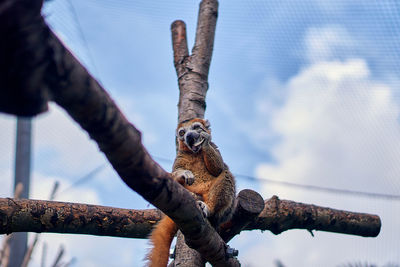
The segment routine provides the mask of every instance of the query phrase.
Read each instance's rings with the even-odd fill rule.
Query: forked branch
[[[174,22],[171,26],[173,48],[174,54],[174,64],[176,69],[180,94],[178,108],[178,121],[181,122],[195,118],[204,118],[206,103],[205,99],[208,88],[208,76],[213,49],[216,24],[218,13],[218,1],[214,0],[203,0],[200,4],[197,26],[195,44],[192,50],[192,54],[189,56],[186,33],[186,27],[184,22],[179,20]]]

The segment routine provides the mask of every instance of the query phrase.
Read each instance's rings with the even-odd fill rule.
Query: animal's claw
[[[172,173],[173,179],[179,182],[180,181],[187,185],[191,185],[193,184],[195,179],[193,174],[191,171],[187,170],[177,170]]]
[[[203,216],[207,218],[208,216],[209,218],[210,213],[209,206],[208,208],[207,204],[202,201],[198,200],[197,203],[197,204],[199,208],[202,212]]]

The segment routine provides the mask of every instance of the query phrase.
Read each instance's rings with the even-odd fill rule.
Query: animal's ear
[[[208,130],[211,126],[209,120],[205,119],[204,121],[204,125]]]

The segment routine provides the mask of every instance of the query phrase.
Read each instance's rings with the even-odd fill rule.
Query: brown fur
[[[194,183],[190,185],[183,185],[190,191],[196,194],[205,202],[209,209],[210,213],[208,218],[212,225],[217,228],[222,223],[229,219],[233,209],[235,194],[235,181],[227,166],[225,165],[216,145],[211,142],[203,144],[201,150],[195,153],[181,140],[177,138],[179,143],[178,146],[178,153],[173,168],[174,171],[181,170],[188,170],[192,172],[194,176]],[[156,226],[150,237],[154,247],[148,256],[149,264],[150,267],[164,267],[168,264],[169,249],[173,238],[177,230],[176,224],[166,215]],[[206,121],[202,119],[197,118],[178,125],[178,129],[182,127],[189,127],[195,122],[201,122],[209,135],[211,133]],[[179,178],[174,177],[178,181]]]

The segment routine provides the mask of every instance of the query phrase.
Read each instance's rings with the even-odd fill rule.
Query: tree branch
[[[186,72],[185,73],[184,63],[185,59],[189,56],[188,47],[187,41],[186,26],[184,22],[180,20],[178,20],[173,22],[171,26],[172,40],[174,55],[174,65],[177,73],[178,79],[183,76]]]
[[[252,230],[256,229],[265,230],[269,230],[276,235],[290,229],[306,229],[310,231],[316,230],[362,236],[365,237],[375,237],[379,234],[381,226],[380,216],[368,214],[351,212],[322,207],[285,200],[280,200],[276,195],[270,199],[265,201],[265,205],[264,209],[258,217],[258,219],[248,225],[244,230]]]
[[[233,237],[237,235],[249,224],[253,221],[257,219],[258,215],[263,211],[264,207],[264,201],[262,197],[256,192],[252,190],[247,189],[240,191],[236,199],[236,206],[231,219],[221,227],[220,235],[224,240],[226,242],[230,241]]]
[[[137,210],[116,208],[94,205],[37,200],[0,198],[0,234],[9,234],[13,232],[42,232],[84,234],[103,236],[111,236],[133,238],[147,238],[155,224],[160,220],[162,215],[160,211],[156,209]],[[276,234],[292,229],[316,230],[370,237],[374,237],[379,234],[381,225],[380,219],[376,215],[348,212],[285,200],[280,200],[275,196],[265,202],[265,207],[258,217],[247,225],[243,230],[268,230]],[[225,241],[228,234],[232,236],[232,232],[239,227],[236,223],[247,219],[237,215],[241,213],[245,218],[250,210],[258,209],[251,206],[255,199],[246,200],[243,196],[243,190],[239,193],[237,201],[246,212],[235,211],[232,220],[224,224],[221,233]]]
[[[142,210],[133,210],[83,204],[58,202],[52,201],[3,198],[0,198],[0,234],[8,234],[14,232],[42,232],[61,233],[84,234],[103,236],[110,236],[134,238],[147,238],[153,227],[161,218],[161,211],[156,209]]]
[[[40,42],[46,33],[43,30],[44,21],[40,14],[40,10],[42,6],[42,1],[16,1],[6,0],[0,2],[0,30],[2,38],[0,40],[0,87],[1,91],[0,104],[1,111],[21,116],[31,116],[47,110],[47,91],[43,89],[42,79],[46,71],[46,66],[41,63],[43,54],[47,54],[48,50],[46,46],[34,46],[35,53],[30,53],[33,49],[30,44]],[[34,69],[35,75],[31,75]],[[22,16],[16,18],[17,14]]]
[[[6,0],[0,6],[0,25],[19,25],[13,28],[16,36],[15,41],[17,48],[24,49],[22,53],[5,44],[6,40],[1,42],[2,55],[12,51],[12,57],[0,62],[0,69],[6,69],[6,65],[12,61],[19,62],[21,69],[26,69],[27,73],[20,73],[18,67],[12,77],[0,72],[1,80],[17,87],[20,95],[30,94],[26,90],[31,88],[45,96],[40,99],[44,107],[48,97],[64,108],[69,114],[96,142],[101,150],[126,184],[174,220],[185,236],[187,243],[200,252],[211,264],[231,266],[224,255],[226,246],[222,239],[204,218],[190,193],[180,185],[172,180],[169,173],[162,169],[150,156],[141,143],[141,133],[131,124],[127,120],[110,97],[101,86],[87,71],[52,32],[38,13],[40,9],[31,7],[41,6],[42,1],[22,0],[18,1]],[[15,106],[15,110],[23,109],[22,104],[18,99],[8,99]],[[32,82],[28,88],[20,88],[18,82],[25,79]],[[0,34],[5,37],[10,31],[8,27],[0,27]],[[0,110],[7,112],[14,112],[1,105]],[[42,110],[33,109],[26,113],[33,114]],[[27,26],[31,27],[28,35],[24,30]],[[3,20],[10,19],[11,23]],[[32,61],[25,60],[32,57]]]
[[[213,49],[216,24],[218,9],[218,1],[214,0],[203,0],[200,4],[197,27],[195,44],[192,50],[192,55],[188,55],[185,23],[182,21],[175,21],[171,27],[174,56],[174,63],[178,78],[178,82],[180,93],[178,107],[178,121],[181,122],[196,118],[204,118],[204,114],[206,106],[205,98],[208,88],[208,75]]]
[[[174,57],[174,64],[178,78],[179,91],[178,118],[179,123],[195,118],[204,118],[206,103],[205,99],[208,88],[208,75],[213,49],[218,9],[218,0],[203,0],[200,4],[198,18],[195,43],[192,51],[192,55],[189,55],[187,46],[186,28],[185,23],[179,20],[172,23],[171,28]],[[204,261],[199,254],[186,246],[183,236],[178,233],[174,266],[204,266]]]
[[[192,50],[192,54],[190,63],[188,67],[192,69],[192,71],[204,77],[207,81],[212,55],[215,35],[216,25],[218,14],[218,1],[214,0],[203,0],[200,5],[198,16],[198,20],[196,32],[196,38],[194,46]]]

